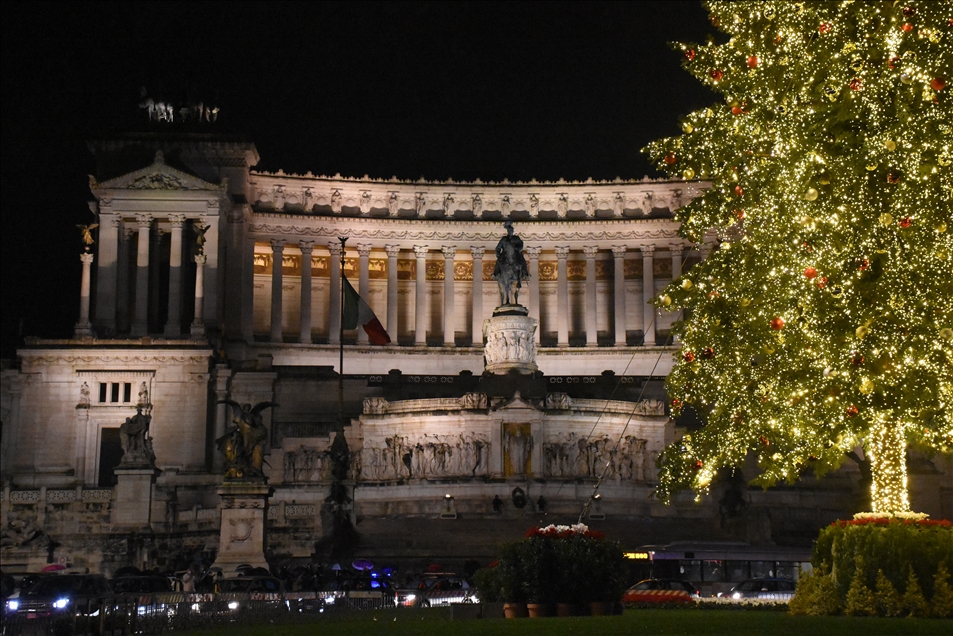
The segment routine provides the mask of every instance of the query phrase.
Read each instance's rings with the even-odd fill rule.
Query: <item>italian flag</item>
[[[352,286],[345,276],[343,277],[344,287],[344,300],[342,324],[345,330],[356,329],[360,324],[367,334],[371,343],[377,345],[385,345],[390,343],[391,339],[371,308]]]

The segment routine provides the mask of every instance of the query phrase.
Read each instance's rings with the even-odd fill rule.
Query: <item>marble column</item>
[[[312,253],[314,244],[314,240],[302,240],[297,243],[301,254],[300,301],[300,308],[299,312],[300,318],[299,342],[303,344],[312,344]]]
[[[483,313],[483,260],[485,248],[481,246],[470,246],[470,250],[472,258],[472,295],[471,302],[472,306],[471,327],[471,341],[473,346],[483,346],[483,342],[482,327],[484,318]]]
[[[626,304],[625,300],[626,292],[625,287],[624,256],[627,249],[625,245],[617,245],[612,247],[614,259],[614,320],[615,342],[615,346],[624,346],[627,344],[626,335],[626,315],[625,308]]]
[[[584,246],[583,249],[586,260],[585,317],[586,341],[586,346],[593,347],[598,346],[597,335],[597,329],[596,264],[595,260],[598,252],[598,246]]]
[[[329,292],[329,322],[328,343],[333,344],[340,344],[341,312],[341,264],[342,246],[339,241],[329,243],[328,248],[330,253]]]
[[[137,214],[136,219],[138,227],[138,242],[135,296],[135,311],[131,331],[133,336],[144,336],[148,331],[149,283],[150,237],[150,230],[153,218],[150,214]]]
[[[370,244],[359,244],[357,247],[359,258],[358,294],[369,304],[370,291],[369,286],[369,258],[372,247]],[[363,345],[367,345],[369,341],[368,335],[361,326],[358,326],[357,333],[357,344]]]
[[[643,263],[643,326],[644,340],[643,344],[646,346],[653,346],[656,344],[655,335],[655,315],[656,311],[651,302],[655,295],[654,284],[654,257],[655,245],[644,245],[640,247],[642,253]]]
[[[164,333],[166,337],[175,338],[181,336],[181,298],[182,280],[181,276],[182,264],[182,230],[186,219],[184,215],[170,215],[169,219],[171,224],[170,243],[170,259],[168,289],[168,313]]]
[[[105,333],[111,334],[116,332],[118,281],[120,264],[119,257],[119,243],[122,230],[121,223],[121,217],[117,214],[106,214],[101,211],[100,220],[97,271],[97,297],[94,310],[96,325],[105,329]],[[95,207],[95,202],[90,204]]]
[[[567,260],[571,249],[567,246],[556,246],[555,250],[557,258],[557,345],[563,347],[569,346],[569,308],[568,285],[568,273]]]
[[[283,253],[285,241],[280,239],[275,239],[270,241],[272,252],[271,310],[270,338],[271,342],[282,342],[282,315],[283,279]]]
[[[385,249],[388,258],[387,267],[387,321],[385,327],[391,338],[391,345],[396,346],[398,342],[398,257],[400,250],[400,245],[385,245]]]
[[[454,260],[456,252],[456,246],[444,246],[441,248],[444,258],[444,289],[443,326],[444,346],[455,346],[454,294],[455,292],[454,269]]]
[[[89,338],[94,335],[90,321],[90,301],[91,279],[91,268],[94,258],[93,254],[87,252],[80,255],[82,267],[79,321],[75,324],[74,338]]]
[[[215,399],[214,439],[217,440],[224,436],[229,424],[229,405],[221,401],[228,399],[228,387],[231,377],[231,371],[226,363],[217,363],[213,372]],[[219,475],[223,474],[225,469],[225,458],[223,453],[219,452],[212,452],[213,472]]]
[[[673,281],[679,278],[682,274],[682,261],[684,254],[684,244],[670,244],[670,248],[672,261],[672,279]],[[673,322],[676,322],[682,319],[683,311],[679,310],[673,317]],[[677,338],[673,338],[673,343],[677,343]]]
[[[122,239],[119,248],[119,266],[116,297],[117,309],[117,332],[128,333],[131,327],[130,321],[129,290],[130,284],[129,275],[131,251],[131,240],[134,233],[132,228],[123,223],[122,230]]]
[[[426,292],[427,288],[426,277],[426,258],[428,251],[428,246],[413,246],[416,262],[415,315],[415,345],[426,345]]]
[[[529,281],[529,295],[528,308],[529,316],[541,321],[540,302],[539,257],[543,248],[539,246],[532,246],[525,249],[527,255],[529,259],[528,265]],[[538,327],[534,333],[534,340],[536,344],[540,344],[540,335],[542,330],[540,322]]]
[[[245,342],[250,343],[254,342],[254,315],[255,297],[254,293],[255,277],[254,269],[255,257],[255,239],[246,237],[243,241],[243,248],[241,268],[242,273],[241,282],[241,297],[244,301],[240,307],[242,337]],[[236,228],[235,233],[239,238],[244,234]]]
[[[203,337],[205,333],[204,312],[204,270],[207,257],[203,254],[198,254],[193,257],[196,264],[195,294],[194,297],[194,317],[191,325],[190,332],[193,337]]]

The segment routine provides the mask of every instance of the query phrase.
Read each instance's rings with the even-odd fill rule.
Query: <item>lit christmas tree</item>
[[[686,69],[725,99],[683,119],[683,135],[654,142],[646,149],[669,175],[711,181],[711,189],[677,213],[682,235],[696,244],[713,235],[721,242],[708,259],[671,284],[655,302],[667,310],[687,309],[686,319],[675,327],[683,347],[667,385],[675,415],[687,404],[699,413],[706,426],[665,450],[661,460],[659,495],[666,500],[679,488],[704,493],[720,467],[740,467],[749,453],[756,455],[762,471],[756,483],[791,482],[809,468],[821,475],[843,463],[846,453],[861,443],[872,465],[872,510],[884,513],[909,511],[905,459],[908,442],[946,451],[953,449],[953,214],[953,110],[948,82],[953,76],[953,3],[949,2],[790,2],[707,2],[712,24],[728,35],[727,44],[679,45]]]

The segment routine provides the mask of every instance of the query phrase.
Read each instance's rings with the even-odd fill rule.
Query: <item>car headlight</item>
[[[19,607],[19,601],[15,600],[9,600],[7,604],[8,609],[11,611],[17,611]]]
[[[406,602],[411,602],[415,600],[416,599],[416,595],[414,594],[408,594],[405,598]]]
[[[739,592],[735,592],[732,594],[732,598],[736,600],[740,599],[744,596]]]
[[[56,609],[63,609],[67,607],[69,603],[69,598],[61,598],[54,601],[53,606]]]
[[[193,603],[191,606],[191,610],[194,612],[199,612],[201,609],[201,605],[198,603]]]
[[[236,601],[232,601],[228,603],[228,609],[231,610],[237,610],[239,607],[239,603]]]

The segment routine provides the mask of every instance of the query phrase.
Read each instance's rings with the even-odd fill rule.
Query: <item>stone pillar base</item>
[[[150,529],[150,518],[152,498],[152,487],[159,471],[151,466],[130,466],[124,467],[120,464],[114,471],[118,481],[116,488],[116,496],[113,506],[111,517],[111,523],[115,526],[120,526],[131,529]]]
[[[92,338],[95,336],[91,323],[87,322],[85,323],[78,323],[74,325],[74,339],[85,339]]]
[[[264,481],[252,482],[233,482],[225,481],[217,491],[222,500],[220,539],[220,546],[214,566],[221,568],[225,577],[234,576],[239,565],[246,564],[256,567],[269,568],[264,555],[268,499],[274,491]]]
[[[520,305],[507,305],[494,308],[493,317],[484,321],[483,333],[484,341],[485,371],[495,374],[504,374],[514,369],[523,374],[531,374],[537,372],[535,333],[538,326],[538,320],[528,317],[528,310]]]

